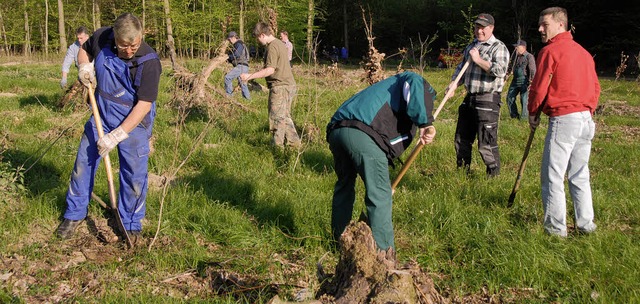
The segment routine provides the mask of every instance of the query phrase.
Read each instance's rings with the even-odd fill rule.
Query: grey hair
[[[117,18],[114,24],[113,28],[114,32],[114,36],[118,39],[127,42],[134,42],[138,38],[142,36],[142,28],[141,23],[137,17],[130,13],[124,13]]]

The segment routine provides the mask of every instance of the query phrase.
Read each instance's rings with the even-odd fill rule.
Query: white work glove
[[[537,120],[535,115],[530,115],[529,118],[529,124],[531,129],[534,130],[537,128],[540,123],[540,117],[537,118]]]
[[[60,82],[60,87],[63,89],[65,89],[67,85],[67,77],[63,77]]]
[[[116,129],[100,138],[97,143],[98,149],[98,153],[103,157],[109,153],[113,149],[122,141],[129,137],[122,127],[115,128]]]
[[[84,64],[80,64],[79,68],[78,77],[82,84],[88,87],[91,86],[94,88],[96,87],[96,79],[95,74],[94,67],[92,63],[82,63]]]
[[[423,144],[428,144],[432,143],[436,135],[436,131],[435,127],[432,125],[421,129],[420,132],[421,137],[420,139]]]

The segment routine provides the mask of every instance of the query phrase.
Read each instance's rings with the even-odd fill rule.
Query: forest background
[[[352,62],[357,63],[368,50],[368,41],[364,32],[363,7],[371,20],[376,49],[390,57],[399,54],[401,49],[407,50],[404,56],[415,57],[420,41],[432,41],[426,57],[433,66],[441,48],[460,48],[469,42],[472,18],[479,13],[487,12],[493,15],[496,21],[495,35],[509,45],[521,38],[529,42],[528,50],[535,55],[542,46],[537,29],[539,11],[550,6],[563,6],[569,11],[570,24],[575,28],[574,37],[594,56],[600,75],[613,74],[620,64],[621,52],[634,57],[640,50],[640,24],[635,20],[640,13],[640,6],[632,1],[578,0],[551,1],[503,0],[481,0],[477,1],[459,0],[370,0],[354,1],[332,0],[166,0],[162,1],[68,0],[25,0],[21,1],[1,1],[0,6],[0,55],[41,54],[45,56],[60,56],[75,39],[75,29],[82,25],[92,29],[110,25],[121,12],[131,12],[141,17],[145,28],[145,40],[163,56],[168,57],[166,44],[167,36],[164,3],[171,5],[170,15],[173,21],[176,50],[179,56],[206,58],[213,56],[216,47],[229,30],[237,31],[248,44],[260,50],[258,44],[249,34],[256,21],[268,19],[269,9],[277,16],[278,30],[287,30],[296,50],[295,60],[306,62],[313,60],[312,54],[321,58],[334,46],[348,48]],[[637,65],[631,65],[628,72],[637,74]]]

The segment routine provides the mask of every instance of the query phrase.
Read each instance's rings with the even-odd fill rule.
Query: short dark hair
[[[565,30],[569,30],[568,23],[568,17],[567,10],[561,7],[550,7],[545,9],[540,13],[540,17],[546,16],[547,15],[551,15],[552,19],[557,22],[562,22],[565,26]]]
[[[76,35],[83,34],[83,33],[89,35],[90,35],[90,33],[88,29],[84,26],[79,26],[81,27],[78,27],[76,31]]]
[[[253,35],[256,37],[260,36],[262,34],[269,36],[267,35],[273,35],[273,29],[267,24],[263,22],[258,22],[255,26],[253,31]]]

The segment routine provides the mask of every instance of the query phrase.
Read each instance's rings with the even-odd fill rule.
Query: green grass
[[[352,77],[319,77],[296,66],[299,94],[292,113],[299,129],[314,127],[320,130],[301,153],[270,148],[267,119],[267,93],[254,92],[250,102],[241,101],[252,111],[232,109],[213,117],[211,128],[177,176],[165,197],[159,243],[151,250],[121,251],[116,244],[97,249],[106,259],[88,260],[63,270],[53,266],[67,263],[81,247],[64,246],[52,236],[65,207],[65,195],[82,127],[89,113],[69,107],[60,109],[55,106],[62,93],[58,86],[59,63],[42,62],[0,67],[0,92],[17,94],[13,96],[0,95],[0,160],[14,168],[30,166],[62,131],[72,126],[25,175],[24,190],[15,198],[0,200],[0,250],[4,261],[29,261],[18,266],[20,276],[31,278],[25,289],[15,284],[18,273],[0,283],[0,302],[29,302],[59,295],[59,285],[64,281],[73,291],[63,297],[65,301],[119,303],[180,302],[267,302],[273,294],[265,289],[249,295],[215,295],[209,287],[207,270],[220,269],[260,279],[264,284],[281,283],[280,296],[289,299],[301,285],[318,288],[315,265],[326,252],[330,252],[325,262],[331,264],[338,258],[330,246],[330,205],[334,180],[332,156],[324,139],[324,127],[337,107],[347,98],[366,86],[358,81],[361,71],[349,72]],[[453,143],[457,109],[463,93],[460,88],[438,117],[436,143],[424,149],[403,179],[394,197],[394,220],[399,260],[416,260],[433,277],[440,292],[458,296],[483,294],[483,289],[507,302],[549,303],[640,303],[639,189],[640,148],[638,126],[640,86],[634,82],[603,80],[601,104],[614,108],[620,105],[627,107],[623,113],[607,111],[596,119],[598,125],[590,162],[597,230],[594,235],[558,239],[544,234],[541,225],[542,209],[540,199],[539,168],[547,118],[536,134],[518,195],[512,208],[506,207],[529,132],[527,122],[508,119],[508,109],[503,105],[499,139],[503,165],[501,176],[487,180],[479,154],[474,150],[471,176],[456,170]],[[165,66],[154,133],[156,149],[150,160],[150,172],[159,175],[172,173],[189,152],[210,118],[204,113],[192,113],[176,139],[176,111],[166,106],[171,96],[169,66]],[[154,187],[149,193],[145,237],[154,237],[163,191]],[[172,285],[162,281],[195,269],[204,287],[198,289]],[[453,71],[449,70],[428,70],[424,75],[439,93],[439,101]],[[101,168],[97,176],[95,193],[107,199],[106,175]],[[363,187],[360,180],[354,218],[363,208]],[[222,89],[222,71],[216,70],[209,82]],[[104,217],[104,211],[96,204],[91,204],[89,216]],[[203,62],[189,62],[189,67],[198,71]],[[399,165],[390,172],[394,178],[400,169]],[[568,221],[572,223],[572,209],[569,205]]]

